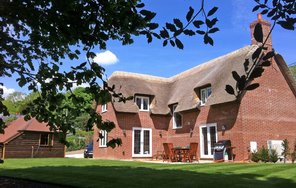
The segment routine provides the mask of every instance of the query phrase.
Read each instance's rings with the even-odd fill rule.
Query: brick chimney
[[[256,24],[259,23],[262,25],[263,35],[263,42],[265,41],[266,37],[267,37],[270,30],[270,26],[271,26],[270,22],[262,19],[262,15],[260,14],[257,15],[257,20],[256,20],[250,24],[251,36],[251,43],[252,45],[255,44],[259,43],[254,39],[254,38],[253,34],[254,30]],[[265,46],[270,50],[272,49],[272,42],[271,35],[270,35],[267,41]]]

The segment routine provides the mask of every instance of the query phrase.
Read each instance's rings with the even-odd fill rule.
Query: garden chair
[[[194,160],[198,160],[197,155],[197,153],[198,143],[190,143],[190,148],[188,158],[189,162],[192,162]]]
[[[173,145],[172,143],[163,143],[164,148],[163,161],[167,160],[172,162],[176,161],[176,158],[174,150]]]

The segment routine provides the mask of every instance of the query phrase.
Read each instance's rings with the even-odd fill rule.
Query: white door
[[[132,145],[132,157],[152,157],[152,129],[146,128],[133,128]]]
[[[217,127],[216,123],[210,123],[212,124],[207,124],[200,126],[200,146],[201,158],[213,158],[214,146],[214,145],[217,141]]]

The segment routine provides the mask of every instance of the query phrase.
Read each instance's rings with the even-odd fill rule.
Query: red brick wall
[[[250,141],[256,141],[258,146],[261,147],[262,145],[267,146],[267,140],[282,140],[286,138],[290,141],[290,148],[292,148],[296,135],[296,99],[280,70],[274,61],[271,66],[264,72],[262,77],[261,77],[254,81],[260,83],[260,87],[253,91],[247,92],[242,101],[240,111],[243,117],[242,124],[244,139],[244,146],[245,150],[250,145]],[[248,157],[247,153],[244,151],[244,158]]]
[[[254,81],[260,83],[260,87],[255,90],[246,93],[240,103],[238,102],[233,102],[210,106],[204,106],[197,110],[182,112],[183,120],[183,127],[180,129],[173,129],[172,119],[171,115],[165,116],[152,115],[148,112],[139,112],[138,114],[120,113],[115,113],[112,104],[108,104],[108,112],[102,114],[103,118],[114,121],[117,127],[108,135],[109,138],[116,137],[121,137],[123,142],[122,146],[114,149],[110,148],[99,148],[97,142],[94,143],[94,158],[107,158],[132,159],[132,127],[152,128],[152,132],[153,136],[152,141],[153,147],[152,151],[154,155],[158,151],[163,151],[162,143],[166,142],[170,142],[177,146],[187,146],[191,142],[196,142],[200,143],[200,137],[199,128],[202,124],[209,123],[217,123],[218,136],[218,140],[230,139],[236,155],[236,160],[240,161],[248,159],[248,148],[251,141],[256,141],[259,149],[262,145],[267,146],[267,141],[272,139],[277,140],[289,139],[291,149],[296,135],[296,101],[295,96],[290,89],[277,65],[274,62],[263,74],[263,76]],[[95,129],[94,140],[96,141],[98,137],[97,129]],[[223,133],[221,129],[223,125],[227,128]],[[126,129],[126,136],[123,135],[123,129]],[[197,153],[200,155],[200,145]],[[162,138],[159,134],[161,130]],[[192,128],[192,133],[189,132]]]

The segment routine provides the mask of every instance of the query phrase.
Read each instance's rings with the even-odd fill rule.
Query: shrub
[[[284,159],[284,163],[286,163],[287,156],[291,153],[290,152],[289,143],[287,139],[283,140],[282,144],[283,150],[281,155],[283,155]]]
[[[265,163],[268,162],[269,162],[269,153],[268,149],[263,146],[262,147],[259,152],[259,154],[261,161]]]
[[[295,151],[291,153],[291,160],[293,164],[294,164],[296,157],[296,151]]]
[[[254,162],[258,163],[260,160],[260,156],[258,152],[255,151],[251,153],[251,160]]]
[[[291,158],[293,165],[296,159],[296,140],[295,138],[293,152],[291,154]]]
[[[276,150],[275,149],[271,149],[269,155],[269,161],[275,163],[278,161],[278,155]]]

